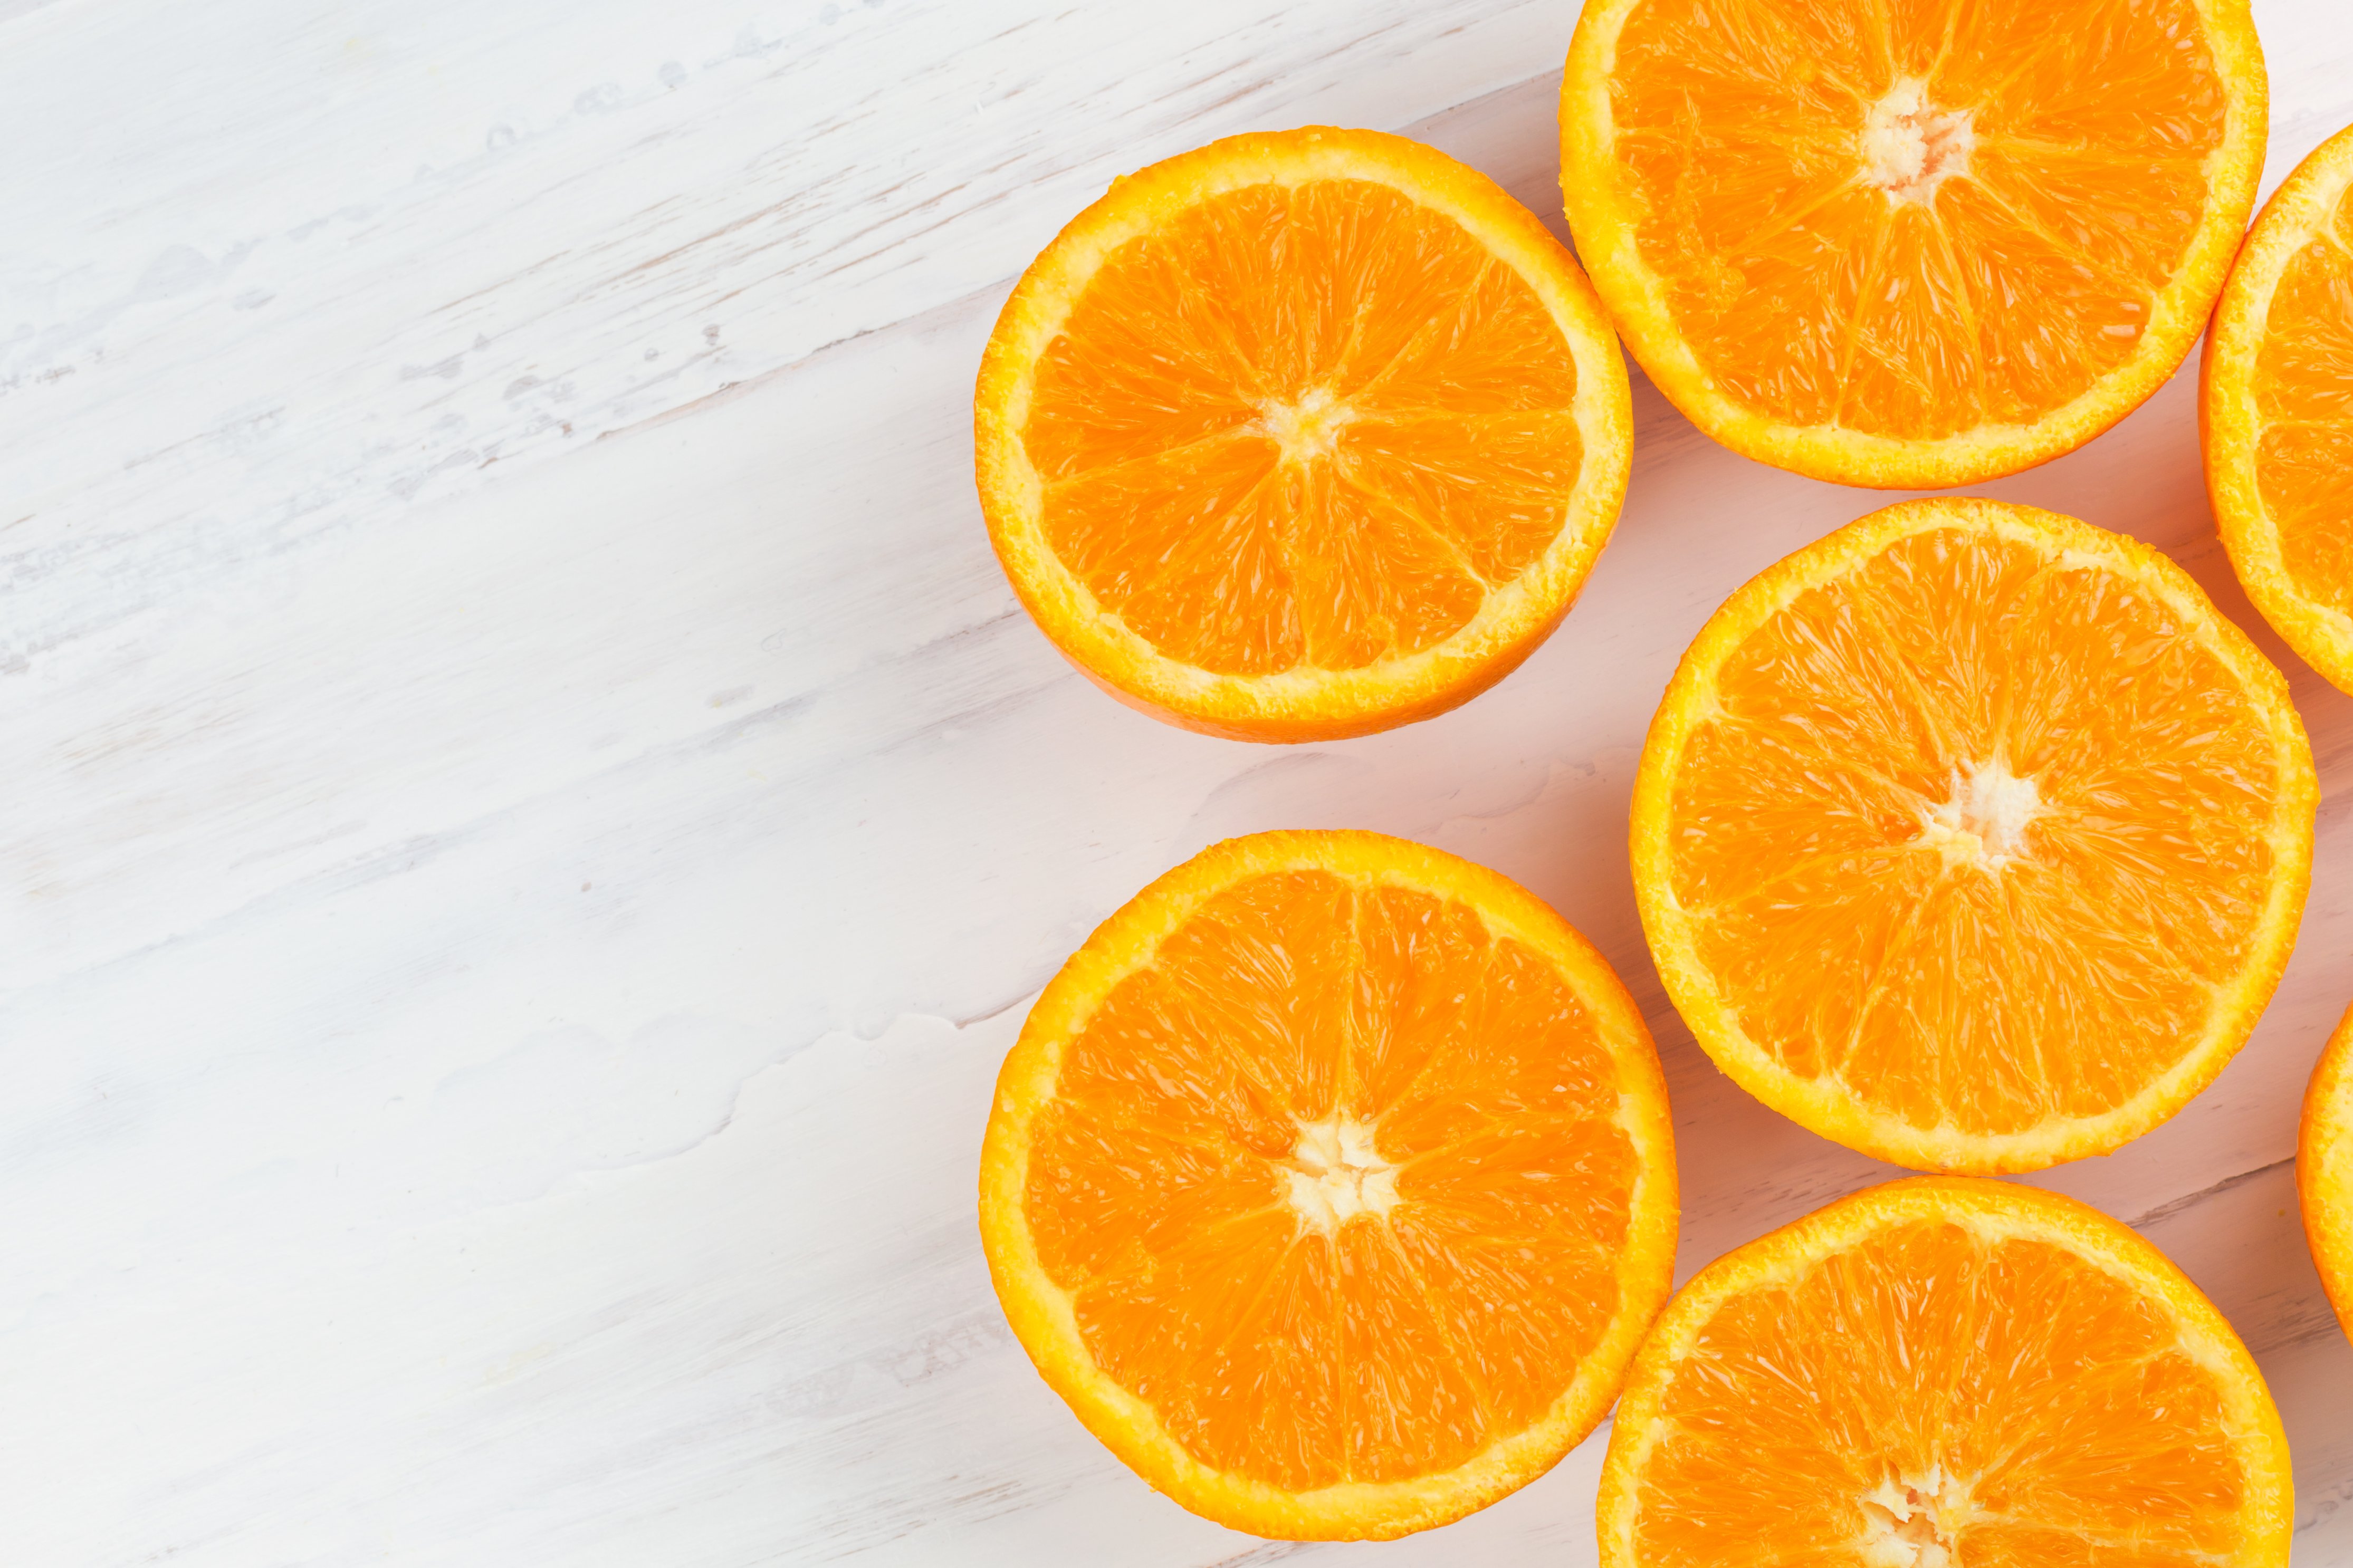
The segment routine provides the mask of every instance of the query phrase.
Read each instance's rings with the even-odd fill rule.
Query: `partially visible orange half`
[[[2208,485],[2218,528],[2237,575],[2254,605],[2294,650],[2338,688],[2353,693],[2353,127],[2316,148],[2277,190],[2250,232],[2218,306],[2202,365],[2200,411]]]
[[[1551,1466],[1598,1423],[1672,1277],[1676,1182],[1663,1079],[1641,1016],[1604,961],[1549,908],[1506,879],[1441,852],[1367,832],[1266,833],[1215,846],[1158,879],[1103,923],[1045,990],[1002,1069],[983,1148],[979,1214],[992,1279],[1015,1332],[1048,1382],[1118,1458],[1185,1507],[1241,1531],[1291,1538],[1383,1539],[1447,1522],[1515,1489]]]
[[[1223,140],[1122,178],[1036,258],[1006,304],[984,358],[975,400],[979,494],[996,550],[1020,599],[1055,646],[1114,696],[1173,723],[1257,742],[1317,740],[1372,731],[1445,711],[1499,679],[1535,649],[1566,612],[1614,525],[1628,473],[1630,396],[1616,340],[1582,272],[1537,220],[1485,177],[1424,145],[1371,132],[1314,129]]]
[[[2267,132],[2265,71],[2245,0],[1593,0],[1584,7],[1567,59],[1560,108],[1565,201],[1580,255],[1631,351],[1663,393],[1700,427],[1738,453],[1819,479],[1883,488],[1952,487],[2012,472],[2076,448],[2139,405],[2178,367],[2201,330],[2253,202]]]
[[[2295,1523],[2288,1443],[2261,1371],[2222,1315],[2172,1263],[2133,1230],[2082,1203],[2052,1193],[1978,1179],[1914,1178],[1860,1192],[1718,1258],[1678,1292],[1641,1349],[1613,1425],[1598,1506],[1601,1563],[1620,1568],[2285,1568]]]
[[[2303,1219],[2313,1257],[2327,1295],[2348,1333],[2353,1335],[2353,1010],[2348,1010],[2327,1043],[2307,1089],[2302,1118],[2297,1177]]]

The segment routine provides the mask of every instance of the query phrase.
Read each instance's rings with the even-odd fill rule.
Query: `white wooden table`
[[[1481,165],[1554,217],[1553,96],[1575,0],[0,0],[0,1507],[10,1564],[696,1568],[759,1563],[1571,1563],[1588,1560],[1599,1434],[1550,1476],[1469,1522],[1388,1548],[1263,1546],[1183,1514],[1113,1462],[1031,1373],[990,1296],[972,1221],[974,1164],[992,1075],[1035,991],[1092,924],[1155,873],[1217,837],[1275,826],[1366,825],[1495,865],[1550,899],[1605,950],[1647,1007],[1676,1095],[1685,1269],[1885,1171],[1765,1112],[1714,1071],[1664,1004],[1638,936],[1622,843],[1636,747],[1675,657],[1718,599],[1766,563],[1887,499],[1799,480],[1726,455],[1636,380],[1639,445],[1627,512],[1578,609],[1522,671],[1461,712],[1367,741],[1279,751],[1200,739],[1131,714],[1071,673],[1016,608],[986,545],[969,479],[968,393],[980,346],[1013,275],[1113,175],[1224,132],[1323,121],[1407,131]],[[2304,1075],[2353,988],[2353,704],[2283,652],[2232,586],[2201,498],[2189,374],[2082,454],[1986,489],[2137,534],[2179,556],[2289,670],[2322,767],[2319,863],[2295,963],[2245,1054],[2176,1121],[2117,1153],[2038,1177],[2137,1224],[2212,1293],[2263,1362],[2296,1450],[2301,1565],[2353,1563],[2353,1351],[2325,1309],[2294,1215],[2292,1136]],[[2270,182],[2353,113],[2353,16],[2339,0],[2256,0],[2274,77]]]

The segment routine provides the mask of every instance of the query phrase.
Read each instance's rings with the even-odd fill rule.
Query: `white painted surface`
[[[972,1170],[991,1076],[1031,994],[1090,926],[1151,876],[1216,837],[1272,826],[1365,825],[1494,864],[1553,900],[1616,962],[1651,1015],[1675,1092],[1686,1198],[1683,1268],[1883,1173],[1761,1110],[1713,1071],[1666,1007],[1640,947],[1621,845],[1634,752],[1674,658],[1716,601],[1757,568],[1881,500],[1759,469],[1706,443],[1638,381],[1639,450],[1628,512],[1578,610],[1523,671],[1461,712],[1365,742],[1276,752],[1184,735],[1113,705],[1068,669],[1016,610],[985,544],[969,482],[968,385],[993,313],[1018,267],[1113,174],[1227,132],[1323,121],[1413,131],[1555,212],[1551,96],[1572,0],[1117,3],[532,0],[0,1],[0,125],[10,157],[0,243],[0,1033],[12,1088],[0,1108],[0,1505],[11,1563],[48,1565],[644,1565],[1583,1562],[1599,1438],[1520,1495],[1451,1530],[1386,1548],[1261,1547],[1176,1510],[1101,1452],[1029,1371],[990,1298],[972,1226]],[[2295,1224],[2289,1157],[2302,1079],[2353,984],[2353,705],[2282,652],[2232,587],[2201,500],[2188,377],[2084,453],[1989,489],[2141,535],[2179,555],[2289,668],[2323,767],[2319,864],[2296,961],[2253,1045],[2179,1120],[2117,1153],[2045,1178],[2143,1226],[2210,1289],[2263,1360],[2296,1447],[2303,1565],[2353,1563],[2353,1353],[2327,1315]],[[2272,181],[2353,112],[2353,26],[2337,0],[2257,0],[2274,82]]]

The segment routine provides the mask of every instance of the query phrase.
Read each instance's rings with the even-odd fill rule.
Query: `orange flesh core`
[[[1617,1310],[1616,1261],[1626,1238],[1638,1155],[1619,1123],[1616,1068],[1587,1010],[1552,965],[1515,940],[1492,934],[1473,909],[1425,893],[1301,870],[1253,877],[1209,898],[1163,942],[1152,962],[1117,984],[1064,1050],[1052,1100],[1035,1121],[1023,1204],[1041,1266],[1072,1297],[1081,1336],[1102,1371],[1150,1405],[1174,1439],[1206,1465],[1297,1491],[1337,1482],[1398,1480],[1456,1466],[1546,1414]]]
[[[2198,229],[2209,198],[2205,162],[2225,137],[2227,95],[2190,0],[2095,0],[2057,16],[2048,7],[1913,0],[1647,0],[1626,19],[1610,71],[1610,106],[1643,261],[1663,279],[1678,332],[1725,394],[1778,422],[1928,440],[1986,426],[2030,424],[2071,402],[2130,355]]]
[[[1800,1079],[1838,1081],[1867,1106],[1915,1126],[2001,1133],[2110,1110],[2144,1089],[2201,1037],[2217,985],[2235,973],[2271,896],[2277,743],[2245,686],[2158,601],[2114,572],[1989,530],[1935,529],[1910,535],[1788,604],[1730,652],[1717,673],[1717,708],[1693,731],[1673,784],[1671,864],[1674,896],[1695,921],[1698,951],[1750,1039]]]
[[[2287,262],[2272,296],[2263,342],[2255,363],[2252,386],[2262,432],[2255,452],[2255,474],[2264,510],[2279,532],[2282,561],[2297,591],[2318,605],[2353,614],[2353,189],[2348,189],[2324,228]]]
[[[1492,590],[1510,583],[1542,554],[1563,527],[1582,466],[1573,352],[1534,289],[1449,217],[1371,181],[1323,179],[1247,185],[1202,199],[1107,256],[1040,359],[1021,440],[1043,483],[1042,528],[1048,544],[1104,608],[1167,658],[1219,675],[1261,676],[1301,668],[1347,671],[1430,648],[1465,626]]]
[[[1754,1563],[1990,1568],[2168,1568],[2241,1561],[2251,1489],[2232,1441],[2221,1384],[2187,1349],[2169,1317],[2129,1283],[2063,1246],[2030,1236],[1987,1236],[1954,1223],[1917,1222],[1883,1228],[1781,1280],[1729,1298],[1717,1309],[1665,1387],[1653,1424],[1662,1436],[1640,1463],[1634,1559],[1649,1568],[1715,1568]]]

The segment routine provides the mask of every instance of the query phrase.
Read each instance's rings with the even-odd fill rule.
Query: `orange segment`
[[[2308,882],[2316,792],[2306,739],[2279,676],[2172,563],[2136,542],[2044,511],[1984,500],[1933,500],[1888,507],[1787,558],[1727,600],[1695,640],[1661,705],[1637,775],[1632,844],[1638,904],[1667,989],[1704,1048],[1752,1093],[1818,1132],[1899,1164],[1966,1172],[2029,1170],[2115,1147],[2178,1110],[2243,1043],[2284,965]]]
[[[2209,489],[2221,537],[2249,597],[2295,651],[2341,689],[2353,692],[2353,128],[2317,148],[2276,191],[2249,235],[2217,310],[2201,372],[2201,421]]]
[[[2168,1260],[2130,1230],[2077,1201],[2031,1189],[1971,1179],[1914,1178],[1861,1192],[1717,1259],[1675,1296],[1639,1355],[1614,1423],[1598,1504],[1601,1563],[1612,1568],[1724,1568],[1729,1564],[2189,1568],[2285,1564],[2294,1519],[2285,1436],[2258,1368],[2220,1313]]]
[[[1546,906],[1507,880],[1438,851],[1366,833],[1273,833],[1219,845],[1155,882],[1098,930],[1041,996],[1003,1071],[983,1155],[981,1217],[992,1274],[1014,1329],[1048,1380],[1118,1456],[1185,1506],[1241,1530],[1304,1539],[1392,1537],[1466,1514],[1540,1474],[1595,1426],[1670,1281],[1676,1224],[1672,1159],[1663,1084],[1641,1016],[1600,957]]]
[[[1581,271],[1534,217],[1481,175],[1423,146],[1377,133],[1324,129],[1228,139],[1122,179],[1032,263],[999,317],[976,391],[980,498],[1000,560],[1041,628],[1086,673],[1131,703],[1186,726],[1252,740],[1303,740],[1366,732],[1445,710],[1508,673],[1563,615],[1614,523],[1629,465],[1630,398],[1614,339]]]
[[[2078,447],[2137,406],[2180,363],[2202,325],[2252,203],[2262,163],[2266,115],[2263,64],[2242,0],[2061,0],[2055,6],[1955,0],[1594,0],[1580,15],[1560,100],[1564,194],[1579,251],[1629,346],[1663,392],[1702,428],[1737,452],[1819,479],[1897,489],[1963,484],[2018,470]]]
[[[2329,1299],[2348,1333],[2353,1335],[2353,1009],[2348,1011],[2327,1043],[2314,1073],[2305,1099],[2296,1169],[2302,1214],[2309,1247]]]

